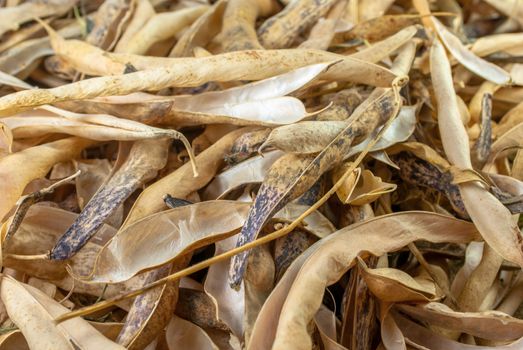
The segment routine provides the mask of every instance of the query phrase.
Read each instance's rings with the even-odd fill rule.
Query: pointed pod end
[[[52,260],[58,260],[60,261],[69,259],[73,254],[69,247],[67,246],[65,250],[64,247],[66,245],[59,244],[57,244],[49,253],[49,259]]]
[[[335,105],[333,101],[330,101],[326,106],[317,110],[312,112],[309,112],[304,116],[308,118],[319,114],[320,113],[325,111]]]
[[[40,18],[38,17],[34,17],[33,19],[41,25],[46,31],[50,37],[50,38],[54,40],[58,39],[63,39],[50,25]]]
[[[229,284],[231,288],[237,291],[240,289],[243,278],[245,273],[248,255],[247,251],[239,253],[232,258],[229,273]]]
[[[185,136],[181,133],[177,131],[173,131],[172,136],[172,137],[181,140],[188,153],[190,160],[193,172],[193,177],[196,177],[195,178],[199,176],[199,174],[197,170],[196,158],[191,145],[190,143]]]
[[[195,178],[199,177],[199,174],[195,163],[193,162],[192,161],[192,165],[193,177]]]
[[[268,140],[266,140],[257,150],[258,155],[261,155],[259,156],[264,157],[264,151],[271,146],[270,143],[267,143]]]
[[[229,285],[230,285],[231,289],[236,290],[234,291],[239,291],[241,287],[241,281],[237,282],[233,282],[231,281]]]

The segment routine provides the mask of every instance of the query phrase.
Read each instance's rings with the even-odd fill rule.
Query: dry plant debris
[[[0,350],[23,349],[159,349],[288,350],[523,349],[523,237],[521,232],[523,207],[523,2],[516,0],[6,0],[0,1],[0,324]]]

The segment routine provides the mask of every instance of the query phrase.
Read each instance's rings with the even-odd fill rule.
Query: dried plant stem
[[[67,295],[63,297],[60,301],[57,301],[61,304],[62,304],[70,298],[74,292],[75,288],[75,282],[73,279],[72,284],[72,286]],[[105,292],[105,287],[104,290]],[[103,291],[102,294],[103,296]]]
[[[399,111],[400,105],[399,89],[405,82],[405,77],[398,77],[393,83],[393,88],[395,95],[395,110],[391,117],[380,131],[372,138],[367,146],[326,194],[288,226],[260,238],[196,264],[137,289],[113,298],[67,313],[61,315],[54,319],[58,323],[77,317],[87,315],[114,305],[123,300],[135,297],[151,289],[164,284],[168,282],[177,280],[204,269],[214,264],[232,257],[240,253],[275,240],[284,236],[296,229],[306,217],[316,210],[328,200],[348,178],[378,140],[379,140],[395,118]]]
[[[5,254],[5,258],[9,258],[18,260],[23,261],[45,260],[49,260],[49,254],[47,253],[43,253],[45,254],[29,255],[9,254]]]

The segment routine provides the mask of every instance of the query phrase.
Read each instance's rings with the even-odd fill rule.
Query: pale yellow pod
[[[155,15],[146,22],[129,40],[125,48],[121,47],[119,52],[122,52],[142,55],[147,53],[148,49],[156,43],[170,38],[189,25],[205,12],[210,7],[202,5],[171,12],[160,13]]]

